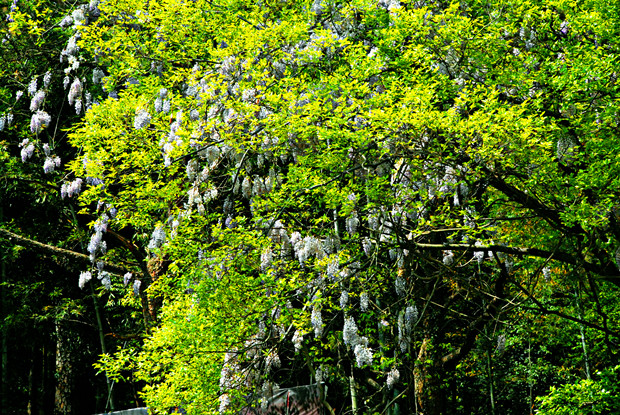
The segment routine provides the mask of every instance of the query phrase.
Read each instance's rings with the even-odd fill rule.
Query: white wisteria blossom
[[[351,215],[352,216],[347,217],[346,222],[346,228],[348,233],[352,236],[356,233],[359,222],[358,216],[356,211],[353,211]]]
[[[95,84],[97,84],[101,82],[105,75],[103,71],[99,68],[95,68],[93,69],[92,78],[92,82]]]
[[[131,272],[127,272],[123,277],[123,283],[126,288],[133,276]]]
[[[417,308],[414,304],[413,306],[408,306],[405,311],[405,326],[408,334],[411,334],[413,328],[417,321],[419,316]]]
[[[349,295],[347,291],[343,290],[340,297],[339,303],[341,308],[344,309],[345,309],[348,303],[349,299]]]
[[[364,312],[368,311],[369,303],[369,296],[367,292],[365,291],[360,294],[360,308],[362,312]]]
[[[82,84],[80,80],[76,77],[73,81],[70,88],[68,95],[68,101],[70,105],[73,105],[77,99],[80,99],[82,92]]]
[[[359,343],[355,345],[354,352],[357,366],[361,368],[366,365],[372,365],[373,361],[373,357],[372,350],[367,346],[368,340],[366,337],[362,337]]]
[[[166,234],[164,229],[162,225],[158,225],[154,230],[151,236],[151,238],[148,247],[151,250],[156,249],[162,246],[164,243],[166,239]]]
[[[35,148],[34,144],[29,141],[29,139],[25,139],[20,143],[19,147],[21,147],[21,156],[22,162],[26,162],[33,155]]]
[[[39,110],[45,98],[45,91],[43,90],[38,90],[34,95],[31,100],[30,107],[30,111],[33,112]]]
[[[71,197],[75,196],[79,194],[81,190],[82,180],[81,178],[77,178],[70,182],[66,182],[62,184],[61,189],[61,196],[64,200],[65,197]]]
[[[398,383],[400,378],[400,374],[397,368],[393,367],[390,371],[387,376],[386,383],[388,389],[393,389],[394,386]]]
[[[343,330],[343,340],[346,345],[353,348],[357,345],[360,339],[357,333],[358,329],[355,321],[353,317],[346,317]]]
[[[396,278],[394,283],[396,292],[399,297],[403,297],[406,295],[407,287],[406,280],[400,275],[399,274]]]
[[[133,283],[133,293],[135,297],[139,297],[140,294],[141,280],[137,279],[135,279]]]
[[[47,174],[54,171],[56,168],[60,167],[61,161],[59,157],[57,156],[49,156],[51,157],[46,157],[43,167],[45,173]]]
[[[267,248],[262,252],[261,257],[261,270],[264,272],[268,270],[271,266],[273,259],[273,253],[271,249],[272,248]]]
[[[109,273],[105,271],[101,271],[100,273],[99,271],[98,279],[100,279],[101,283],[105,288],[106,290],[110,290],[111,288],[111,277]]]
[[[314,329],[315,335],[316,338],[320,338],[322,336],[323,330],[323,325],[322,314],[320,308],[314,306],[312,310],[311,317],[311,323]]]
[[[92,279],[92,275],[90,271],[82,271],[80,274],[79,280],[78,284],[80,289],[83,289],[87,282],[91,280]]]
[[[37,79],[36,77],[32,79],[29,84],[27,90],[29,96],[34,96],[34,95],[37,91]]]
[[[51,117],[46,111],[38,110],[32,115],[31,119],[30,128],[33,133],[37,134],[42,131],[42,129],[46,128],[51,122]]]
[[[44,88],[48,88],[51,82],[52,76],[51,71],[47,71],[44,75],[43,79],[44,83]]]
[[[301,350],[303,342],[303,335],[302,333],[298,328],[294,333],[292,340],[295,350],[296,354],[297,353]]]
[[[134,119],[134,127],[136,130],[140,130],[146,127],[150,124],[151,120],[151,117],[147,110],[142,109],[137,112],[137,113]]]

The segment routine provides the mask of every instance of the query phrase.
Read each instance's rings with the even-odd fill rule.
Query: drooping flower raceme
[[[485,252],[483,251],[474,251],[473,255],[479,264],[483,261],[485,256]],[[482,244],[480,241],[476,241],[475,246],[482,246]]]
[[[368,238],[364,238],[362,241],[362,246],[365,254],[370,257],[372,250],[372,243],[370,239]]]
[[[443,251],[443,263],[448,266],[452,264],[454,260],[454,255],[452,251],[450,250],[445,250],[447,251]]]
[[[34,152],[34,144],[30,143],[28,139],[24,139],[20,144],[19,146],[22,148],[21,152],[21,156],[22,162],[24,162],[32,156]]]
[[[81,178],[77,178],[71,182],[67,183],[63,183],[61,187],[61,196],[64,200],[65,197],[72,197],[79,194],[81,190],[82,180]]]
[[[95,68],[94,70],[93,68],[92,79],[93,83],[96,84],[100,83],[102,79],[103,79],[105,75],[103,71],[99,68]]]
[[[78,284],[81,290],[82,289],[83,289],[86,283],[91,280],[92,276],[91,272],[89,271],[84,271],[80,273],[80,275]]]
[[[33,112],[37,111],[41,106],[45,98],[45,92],[42,90],[38,90],[35,94],[31,100],[30,107],[30,111]]]
[[[265,272],[270,268],[273,258],[273,254],[271,248],[266,248],[261,255],[261,269],[264,273]]]
[[[135,117],[134,122],[134,127],[137,131],[146,127],[150,124],[151,118],[150,114],[146,111],[146,110],[143,109],[139,110]]]
[[[75,101],[81,97],[82,89],[82,85],[79,79],[76,77],[72,83],[68,94],[68,101],[70,105],[73,105]]]
[[[104,252],[107,250],[106,242],[102,240],[103,236],[101,230],[97,230],[91,237],[91,239],[87,248],[90,254],[91,261],[95,260],[97,250]]]
[[[48,70],[45,74],[43,79],[44,83],[44,87],[47,88],[48,88],[51,82],[51,72],[49,71]]]
[[[338,257],[335,257],[328,263],[326,272],[328,277],[333,278],[334,278],[338,275],[339,271],[339,264]]]
[[[406,292],[406,282],[404,278],[400,275],[398,275],[395,280],[395,289],[399,297],[401,297],[405,296]]]
[[[135,297],[138,297],[140,294],[141,280],[135,279],[133,285],[133,292]]]
[[[496,351],[501,354],[505,350],[506,340],[506,336],[503,334],[502,334],[498,336],[497,341],[497,346]]]
[[[296,353],[300,351],[302,347],[303,340],[303,336],[300,331],[301,330],[296,330],[293,336],[292,340],[295,350]]]
[[[272,368],[278,368],[281,366],[281,362],[279,357],[276,351],[272,350],[267,356],[265,362],[267,369],[269,370]]]
[[[390,372],[388,373],[386,383],[388,387],[388,389],[393,389],[394,385],[398,383],[400,376],[400,374],[397,368],[392,368]]]
[[[63,19],[59,24],[60,27],[65,28],[71,26],[73,23],[73,18],[69,15],[68,15],[63,18]]]
[[[340,306],[342,309],[346,308],[349,298],[348,292],[344,290],[343,290],[341,294],[340,301],[339,299]]]
[[[322,336],[323,330],[323,324],[321,311],[318,307],[314,306],[312,310],[311,318],[311,322],[314,328],[315,333],[315,337],[319,338],[320,337]]]
[[[357,230],[357,229],[359,222],[359,221],[356,210],[351,215],[351,216],[346,219],[346,228],[348,233],[352,236],[354,235]]]
[[[105,290],[110,290],[111,286],[111,278],[109,273],[105,271],[101,271],[98,276],[98,280],[99,278],[101,280],[101,284],[107,289]]]
[[[355,346],[354,351],[357,366],[361,368],[366,365],[372,365],[373,360],[372,351],[367,345],[369,340],[365,337],[361,337],[359,343]]]
[[[345,345],[349,346],[353,349],[359,341],[359,337],[357,333],[358,328],[353,317],[346,317],[343,330],[343,338]]]
[[[155,112],[159,113],[162,112],[163,108],[163,102],[162,98],[158,97],[155,99],[154,106]]]
[[[33,78],[30,82],[27,89],[28,95],[32,96],[36,93],[37,89],[37,79],[35,78]]]
[[[166,235],[165,231],[162,226],[157,226],[153,232],[149,243],[148,248],[152,250],[161,247],[165,241],[166,237]]]
[[[319,368],[316,369],[315,374],[316,383],[319,384],[323,383],[326,373],[326,371],[322,364]]]
[[[360,295],[360,308],[362,312],[366,312],[368,310],[369,302],[369,297],[367,292],[362,292]]]
[[[127,272],[123,277],[123,283],[126,288],[127,286],[130,281],[132,277],[132,273],[131,272]]]
[[[228,395],[229,394],[222,394],[219,398],[220,405],[219,407],[219,411],[220,413],[224,413],[227,409],[230,403],[230,399]]]
[[[171,101],[169,100],[164,100],[162,106],[162,111],[165,113],[169,113],[171,109]]]
[[[405,311],[405,327],[409,335],[412,331],[414,326],[418,319],[418,311],[416,306],[412,306],[408,306]]]
[[[404,314],[402,311],[398,316],[398,333],[399,345],[402,352],[406,354],[409,344],[409,337],[406,330]]]
[[[56,167],[60,167],[61,161],[59,157],[58,156],[54,156],[52,157],[46,157],[43,168],[46,174],[54,171]]]
[[[51,116],[44,111],[39,110],[31,116],[31,121],[30,128],[32,132],[36,134],[40,132],[44,128],[45,128],[50,124],[51,120]]]

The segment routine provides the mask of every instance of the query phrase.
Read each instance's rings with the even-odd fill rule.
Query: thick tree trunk
[[[71,394],[73,383],[73,371],[71,357],[70,337],[68,331],[57,322],[56,327],[57,342],[56,340],[56,377],[55,400],[55,415],[69,415],[72,411],[72,398]]]
[[[435,356],[432,356],[430,350],[432,346],[430,338],[425,338],[422,342],[418,356],[418,363],[415,368],[414,374],[417,402],[419,409],[418,415],[441,415],[446,413],[446,408],[447,400],[445,395],[446,391],[442,389],[442,373],[441,366],[435,363],[436,361]],[[433,363],[429,364],[424,363],[430,360]]]
[[[0,355],[0,365],[1,369],[0,376],[0,405],[3,409],[8,407],[8,344],[6,331],[1,332]],[[4,284],[6,277],[6,264],[2,257],[2,253],[0,253],[0,315],[5,316],[7,315],[6,294]],[[3,211],[0,205],[0,223],[3,219]]]
[[[4,331],[0,334],[2,335],[0,347],[0,354],[1,352],[0,363],[1,367],[0,380],[1,384],[0,391],[1,399],[0,404],[2,408],[8,408],[8,344],[6,331]],[[0,258],[1,263],[0,264],[0,307],[1,315],[6,315],[6,301],[4,284],[5,278],[5,272],[6,270],[4,261]]]
[[[56,358],[55,353],[55,345],[51,338],[47,337],[42,350],[43,357],[42,380],[42,398],[43,404],[41,408],[41,413],[38,415],[43,415],[53,413],[55,394],[55,368],[56,370],[55,362]]]
[[[47,358],[46,344],[38,344],[32,346],[31,357],[31,362],[28,379],[28,398],[27,413],[30,415],[44,415],[50,412],[50,402],[45,398],[47,397],[46,390],[48,387],[47,381],[49,377],[47,373]]]

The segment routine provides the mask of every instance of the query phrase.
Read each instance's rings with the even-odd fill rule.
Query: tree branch
[[[525,294],[527,298],[531,300],[536,306],[536,310],[540,311],[543,315],[555,315],[561,318],[569,320],[574,322],[588,327],[612,336],[618,338],[620,337],[620,333],[611,330],[605,327],[601,327],[600,325],[566,314],[556,310],[549,309],[532,295],[528,290],[516,281],[511,282],[521,291]]]
[[[89,256],[81,253],[42,243],[22,236],[2,228],[0,228],[0,237],[5,238],[14,243],[36,251],[67,257],[82,263],[92,265],[92,262]],[[104,262],[104,268],[118,274],[122,275],[130,271],[122,267],[112,264]]]
[[[554,260],[581,267],[596,274],[617,285],[620,285],[620,273],[616,267],[612,266],[603,266],[591,263],[584,260],[580,260],[579,256],[561,251],[551,251],[535,248],[513,247],[498,245],[482,245],[478,246],[469,244],[452,244],[448,243],[442,244],[415,243],[416,247],[421,250],[434,250],[477,251],[485,251],[500,252],[520,256],[528,256]]]

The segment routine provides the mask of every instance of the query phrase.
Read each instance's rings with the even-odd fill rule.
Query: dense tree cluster
[[[63,226],[54,226],[39,212],[34,227],[24,225],[23,211],[0,220],[8,266],[19,270],[20,251],[13,244],[39,250],[61,261],[80,258],[62,271],[71,275],[71,290],[92,295],[97,332],[103,333],[102,314],[112,331],[132,330],[131,336],[100,337],[98,368],[107,375],[109,397],[113,382],[141,387],[140,395],[155,414],[181,405],[188,413],[236,413],[242,408],[267,411],[276,390],[316,383],[322,405],[330,413],[512,413],[587,410],[596,413],[617,409],[618,307],[613,299],[620,285],[620,256],[617,67],[620,33],[618,7],[606,1],[469,1],[189,1],[96,1],[39,14],[15,2],[8,11],[4,46],[17,77],[1,87],[0,125],[8,132],[2,148],[4,188],[14,191],[1,201],[7,207],[33,182],[54,190],[37,203],[52,210]],[[61,285],[63,299],[85,300]],[[46,274],[43,267],[31,271],[33,284]],[[56,322],[58,353],[66,348]],[[34,61],[52,50],[54,62]]]

